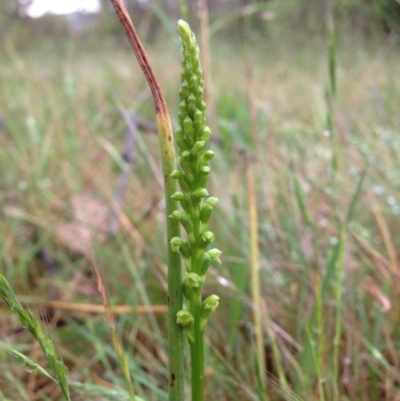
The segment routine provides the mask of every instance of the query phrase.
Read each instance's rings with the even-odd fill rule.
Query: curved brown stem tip
[[[167,104],[149,61],[147,54],[140,40],[125,6],[123,0],[110,0],[113,6],[116,14],[122,25],[141,68],[145,76],[151,90],[153,97],[157,114],[168,114]]]

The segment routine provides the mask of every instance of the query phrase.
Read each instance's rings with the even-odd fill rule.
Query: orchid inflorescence
[[[173,172],[171,176],[178,181],[181,191],[174,194],[172,198],[179,201],[182,210],[175,210],[169,217],[180,221],[187,234],[187,241],[177,236],[171,239],[170,244],[172,251],[181,253],[187,271],[184,277],[183,287],[185,296],[188,301],[189,309],[180,311],[177,315],[177,323],[183,326],[190,342],[196,341],[192,331],[199,329],[203,334],[208,318],[218,305],[219,297],[214,294],[201,302],[201,293],[207,271],[213,260],[220,264],[219,256],[222,252],[215,248],[206,250],[214,239],[214,234],[208,230],[208,224],[214,207],[219,199],[210,196],[206,188],[210,174],[209,162],[214,156],[214,152],[206,149],[212,130],[207,126],[205,114],[206,105],[203,99],[204,85],[198,47],[196,40],[187,23],[179,20],[178,27],[182,44],[182,65],[179,113],[179,125],[175,132],[175,137],[178,148],[180,169]]]

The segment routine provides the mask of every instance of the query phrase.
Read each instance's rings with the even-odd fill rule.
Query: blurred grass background
[[[221,303],[207,330],[207,399],[236,400],[263,400],[258,388],[250,281],[250,230],[246,170],[251,164],[255,183],[254,194],[258,212],[259,278],[268,400],[400,400],[400,266],[398,249],[400,245],[400,131],[400,59],[399,52],[400,4],[389,0],[327,1],[272,1],[209,3],[210,67],[208,71],[209,121],[214,133],[211,194],[221,199],[212,222],[217,247],[224,251],[222,266],[211,271],[204,291],[221,295]],[[117,314],[117,326],[128,354],[137,394],[148,400],[166,400],[167,371],[166,326],[166,278],[162,179],[157,138],[153,133],[154,112],[150,92],[113,13],[106,2],[101,13],[84,17],[88,22],[76,30],[66,17],[47,15],[36,20],[24,15],[24,5],[8,2],[1,4],[0,103],[0,194],[1,270],[22,300],[44,320],[71,372],[70,380],[84,384],[73,386],[73,400],[125,399],[124,387],[104,314],[93,313],[93,304],[102,304],[91,268],[101,269],[113,305],[130,305],[130,312]],[[174,126],[177,117],[180,62],[180,49],[175,24],[180,9],[163,2],[126,2],[166,96]],[[25,369],[4,352],[0,350],[0,400],[56,400],[61,396],[53,383]],[[0,338],[45,365],[39,349],[4,305],[0,302]],[[142,123],[134,141],[134,161],[130,166],[124,157],[128,112],[135,112]],[[335,22],[336,93],[331,97],[329,78],[329,12]],[[118,232],[110,233],[119,177],[126,170],[129,178],[118,212]],[[189,4],[188,19],[200,38],[200,26],[196,4]]]

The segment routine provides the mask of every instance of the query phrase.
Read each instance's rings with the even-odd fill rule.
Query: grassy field
[[[260,257],[258,281],[262,294],[261,312],[269,400],[327,400],[400,401],[400,264],[399,259],[400,233],[400,61],[398,37],[361,38],[350,32],[338,32],[336,58],[337,92],[331,108],[333,131],[327,129],[328,104],[325,96],[329,86],[327,38],[283,33],[277,30],[267,37],[255,36],[248,48],[218,36],[212,37],[208,119],[214,132],[211,193],[220,199],[212,224],[217,247],[223,251],[221,267],[212,269],[204,291],[221,295],[220,305],[207,330],[206,398],[231,401],[262,400],[255,365],[256,350],[251,297],[249,199],[256,199]],[[25,304],[45,321],[69,369],[73,400],[128,400],[104,314],[94,309],[101,301],[92,267],[102,272],[112,305],[128,305],[116,315],[117,328],[126,350],[138,395],[150,401],[167,400],[166,277],[162,180],[151,96],[129,47],[112,39],[50,38],[34,38],[30,47],[8,37],[0,56],[0,113],[5,125],[0,132],[0,194],[1,270]],[[60,392],[51,381],[23,368],[15,358],[0,350],[0,400],[60,400]],[[180,60],[179,42],[166,38],[148,43],[147,49],[166,96],[174,127],[177,119]],[[4,304],[0,302],[0,339],[46,366],[39,348]],[[141,121],[151,123],[149,129],[140,129],[134,143],[134,161],[129,167],[123,157],[127,127],[124,115],[136,110]],[[130,170],[120,209],[114,205],[121,172]],[[111,211],[118,210],[118,231],[112,234]],[[248,171],[254,174],[255,187],[248,186]]]

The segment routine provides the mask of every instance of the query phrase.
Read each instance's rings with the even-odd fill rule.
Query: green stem
[[[172,238],[180,235],[180,229],[179,222],[173,219],[166,218],[167,228],[168,260],[168,325],[169,329],[168,338],[169,360],[169,401],[183,401],[183,383],[184,385],[183,366],[183,334],[182,329],[176,322],[176,314],[182,309],[183,303],[182,276],[181,261],[179,253],[173,252],[169,244]],[[171,178],[171,172],[176,169],[175,154],[172,140],[162,140],[163,137],[172,138],[172,130],[169,115],[165,116],[157,112],[157,124],[160,141],[164,179],[165,202],[166,208],[166,216],[169,216],[177,207],[177,202],[172,199],[172,195],[176,192],[176,181]],[[170,143],[172,143],[172,150],[171,148]]]
[[[176,168],[176,162],[173,132],[166,102],[160,87],[152,69],[146,53],[142,45],[122,0],[111,0],[117,15],[123,27],[137,59],[148,82],[154,100],[163,171],[166,212],[168,217],[177,207],[177,202],[171,198],[177,188],[176,182],[170,175]],[[176,321],[177,312],[181,310],[183,303],[182,274],[180,258],[179,254],[172,251],[169,245],[172,238],[180,235],[179,221],[167,218],[166,220],[167,228],[168,260],[168,323],[169,331],[168,335],[169,357],[169,401],[184,401],[183,331]]]
[[[191,371],[192,393],[192,397],[191,401],[204,401],[204,334],[201,325],[201,297],[200,293],[195,295],[190,302],[190,311],[194,317],[194,342],[190,343],[191,359]]]

